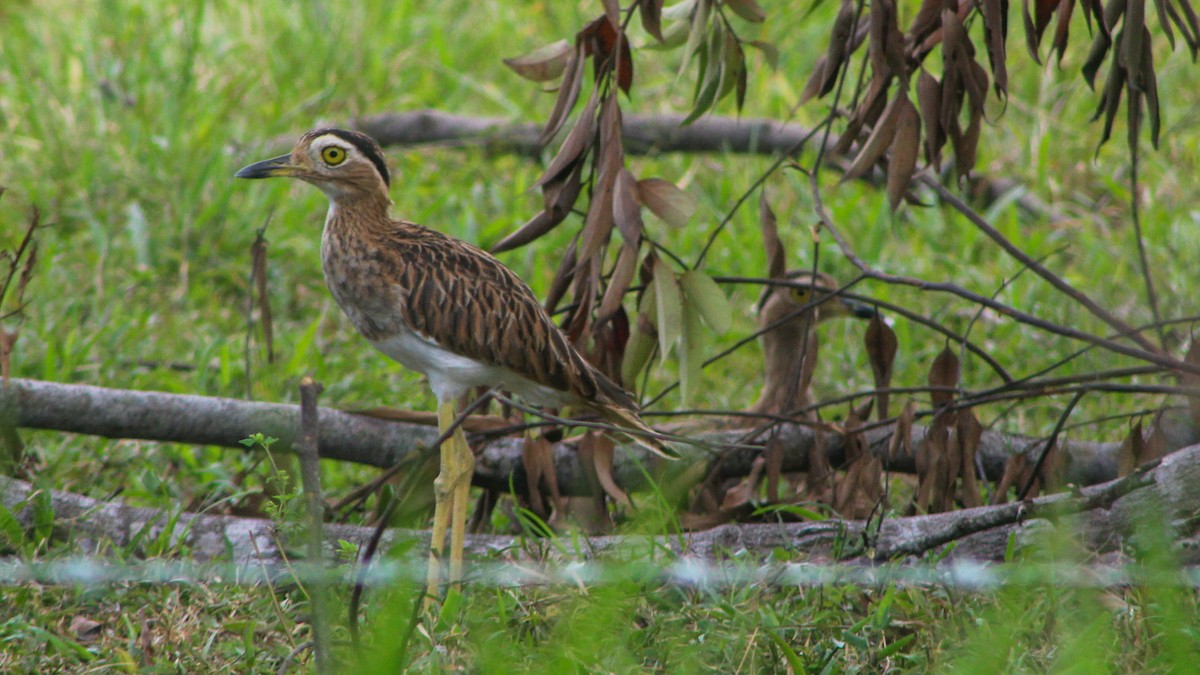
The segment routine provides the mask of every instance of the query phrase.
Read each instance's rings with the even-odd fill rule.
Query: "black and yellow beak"
[[[292,163],[292,158],[290,153],[273,158],[264,160],[248,165],[237,172],[234,176],[240,178],[253,179],[294,176],[301,167]]]
[[[851,316],[861,319],[870,319],[876,316],[877,312],[877,308],[871,305],[854,300],[848,299],[842,299],[841,301]]]
[[[871,319],[878,313],[874,306],[855,300],[843,297],[839,295],[821,305],[821,319],[840,317],[852,317],[860,319]]]

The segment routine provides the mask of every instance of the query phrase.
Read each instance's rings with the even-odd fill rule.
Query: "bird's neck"
[[[386,229],[391,222],[390,214],[391,202],[386,194],[377,195],[356,195],[351,199],[331,198],[326,220],[326,229],[341,231],[346,233],[369,232]]]

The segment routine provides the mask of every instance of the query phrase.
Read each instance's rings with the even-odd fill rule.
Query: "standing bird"
[[[360,333],[379,350],[408,368],[425,374],[436,398],[439,429],[444,435],[456,419],[456,401],[474,387],[499,385],[533,404],[554,407],[573,405],[591,409],[654,452],[670,459],[679,457],[637,415],[637,405],[629,394],[582,358],[551,319],[528,286],[490,254],[470,244],[416,224],[390,217],[389,172],[378,143],[360,132],[326,128],[304,134],[289,154],[251,164],[236,173],[239,178],[292,177],[319,187],[330,200],[321,245],[323,271],[330,292]],[[441,471],[434,483],[435,505],[428,583],[430,594],[437,593],[446,528],[451,530],[448,580],[455,584],[461,577],[467,505],[475,459],[460,428],[441,447]]]
[[[877,313],[873,307],[835,294],[839,287],[837,281],[828,274],[798,271],[788,273],[785,278],[799,285],[767,287],[760,302],[759,320],[764,362],[764,383],[759,400],[748,411],[768,415],[789,415],[812,404],[811,382],[816,364],[819,344],[816,329],[817,323],[840,317],[871,318]]]

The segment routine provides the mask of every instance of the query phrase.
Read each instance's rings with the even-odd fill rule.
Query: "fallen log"
[[[240,442],[255,432],[281,439],[275,447],[290,452],[299,430],[299,407],[295,405],[244,401],[235,399],[141,391],[13,378],[0,387],[0,421],[9,420],[18,427],[130,439],[220,446],[254,453]],[[319,441],[322,458],[383,467],[416,460],[438,438],[434,427],[381,419],[330,408],[321,408]],[[483,434],[471,434],[478,458],[474,481],[477,486],[504,491],[527,489],[521,439]],[[1115,478],[1119,443],[1067,442],[1064,447],[1069,459],[1065,474],[1066,481],[1087,486]],[[759,452],[754,447],[719,451],[696,446],[679,445],[685,460],[671,464],[676,470],[702,464],[726,477],[746,476]],[[996,480],[1002,475],[1005,462],[1013,453],[1040,448],[1035,439],[996,432],[986,432],[979,450],[987,479]],[[573,440],[555,443],[553,450],[559,485],[564,495],[590,495],[592,486],[578,458]],[[626,444],[618,454],[613,477],[629,491],[647,487],[647,468],[661,469],[654,456],[633,444]],[[784,424],[777,433],[784,449],[783,472],[805,471],[815,436],[811,428]],[[741,440],[742,431],[700,433],[695,439],[714,448]],[[1196,442],[1191,427],[1178,424],[1179,430],[1169,435],[1168,451]],[[834,467],[842,460],[843,440],[837,433],[825,432],[826,448]],[[888,471],[915,472],[915,457],[903,454],[884,460]],[[867,440],[876,450],[886,448],[890,426],[867,431]],[[915,426],[913,448],[924,437],[925,427]]]
[[[1012,536],[1019,546],[1036,546],[1049,527],[1071,530],[1091,554],[1119,554],[1131,535],[1148,527],[1166,526],[1175,540],[1175,555],[1181,564],[1200,564],[1196,514],[1200,509],[1200,492],[1193,488],[1200,479],[1200,446],[1190,446],[1121,478],[1098,485],[1021,502],[921,516],[885,519],[876,526],[864,521],[833,521],[767,524],[724,525],[706,531],[665,536],[615,535],[588,538],[584,545],[569,547],[584,559],[622,551],[661,551],[713,560],[745,552],[766,557],[778,548],[791,552],[794,559],[815,562],[839,561],[854,564],[876,564],[887,560],[919,565],[929,554],[943,560],[1004,561]],[[189,513],[133,506],[52,490],[47,493],[59,534],[70,536],[88,552],[107,542],[122,550],[137,539],[186,546],[195,560],[217,560],[232,551],[236,562],[285,563],[284,553],[301,544],[290,540],[288,530],[269,520]],[[525,537],[468,534],[465,548],[473,554],[512,559],[563,557],[567,547]],[[37,509],[28,507],[38,490],[25,481],[0,476],[0,500],[23,528],[33,529]],[[373,528],[326,524],[325,545],[333,551],[343,540],[362,547],[373,535]],[[420,544],[409,553],[421,560],[428,545],[428,532],[396,529],[386,532],[384,543],[415,538]]]

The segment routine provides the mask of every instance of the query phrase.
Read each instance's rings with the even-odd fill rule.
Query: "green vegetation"
[[[265,153],[267,141],[359,115],[422,108],[541,121],[553,100],[507,70],[498,60],[571,35],[601,9],[595,2],[287,3],[16,0],[0,4],[0,249],[15,246],[33,207],[41,211],[40,254],[11,363],[13,377],[291,402],[305,373],[324,383],[326,405],[382,404],[431,411],[434,399],[416,376],[383,359],[353,331],[323,287],[318,250],[326,200],[304,185],[234,182],[233,171]],[[361,654],[348,648],[345,592],[336,600],[338,657],[373,671],[464,668],[483,671],[876,672],[887,670],[1139,672],[1190,670],[1200,644],[1200,613],[1193,590],[1155,581],[1107,591],[1058,585],[1053,578],[979,593],[946,586],[682,589],[649,577],[593,586],[522,589],[475,587],[408,633],[416,587],[368,592]],[[179,582],[69,587],[28,584],[0,587],[0,671],[103,670],[273,672],[309,638],[302,586]],[[1087,41],[1069,47],[1062,71],[1038,68],[1025,56],[1013,6],[1008,104],[991,101],[978,166],[982,173],[1012,178],[1072,217],[1054,226],[1036,222],[1003,200],[985,213],[1004,234],[1135,326],[1150,322],[1128,217],[1129,179],[1122,131],[1096,154],[1095,99],[1077,73]],[[22,431],[40,486],[168,509],[266,513],[265,501],[295,511],[294,489],[265,454]],[[962,285],[1058,323],[1106,334],[1095,320],[1027,273],[1003,288],[1021,269],[950,210],[909,208],[892,217],[882,190],[821,174],[825,205],[862,258],[887,271]],[[1193,271],[1200,254],[1195,198],[1200,146],[1196,69],[1182,48],[1158,65],[1164,103],[1165,143],[1141,159],[1142,226],[1162,305],[1175,317],[1200,314]],[[529,191],[543,164],[469,149],[389,149],[397,213],[487,246],[540,209],[540,196]],[[788,119],[837,7],[770,2],[761,37],[782,50],[776,72],[753,55],[745,115]],[[771,160],[759,157],[673,155],[632,159],[640,175],[672,178],[699,200],[699,213],[685,230],[657,230],[663,244],[693,260],[709,233]],[[629,112],[687,112],[693,87],[674,51],[637,53],[637,85]],[[818,393],[862,391],[873,386],[857,325],[824,326]],[[768,181],[791,266],[812,264],[812,207],[806,178],[792,171]],[[1048,364],[1077,346],[985,313],[973,329],[983,345],[1013,364]],[[763,276],[756,209],[743,207],[706,260],[710,274]],[[759,354],[749,347],[704,373],[703,407],[740,408],[757,395]],[[247,336],[251,244],[264,224],[269,246],[268,280],[274,316],[275,360],[269,363],[259,336]],[[920,327],[898,320],[897,386],[919,386],[944,341]],[[856,289],[964,329],[975,309],[943,296],[878,285]],[[547,289],[573,220],[535,245],[503,256],[537,291]],[[1050,432],[1066,400],[1044,400],[1014,408],[980,408],[983,423],[1036,436]],[[49,538],[49,527],[15,535],[4,523],[0,552],[33,561],[82,553],[83,543]],[[1083,400],[1073,422],[1156,407],[1157,398],[1094,395]],[[719,347],[751,332],[757,288],[730,287],[735,323]],[[340,494],[376,475],[374,470],[325,462],[322,468],[327,493]],[[165,541],[120,551],[93,541],[103,555],[117,560],[188,555]],[[1116,439],[1124,434],[1124,419],[1073,428],[1074,437]],[[819,257],[824,271],[848,278],[853,270],[826,238]],[[1065,367],[1062,374],[1128,364],[1097,352]],[[1160,542],[1134,554],[1152,570],[1174,569]],[[977,358],[964,362],[963,383],[983,387],[993,376]],[[812,125],[826,112],[819,100],[800,110],[794,120]],[[1047,544],[1065,564],[1080,565],[1067,540]],[[670,366],[652,376],[652,392],[676,379]],[[293,661],[312,665],[311,653],[299,649]],[[1188,330],[1175,327],[1174,347],[1184,342]]]

